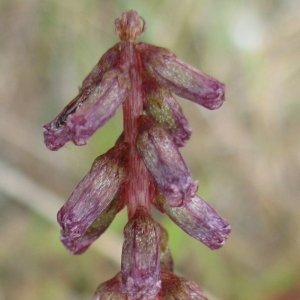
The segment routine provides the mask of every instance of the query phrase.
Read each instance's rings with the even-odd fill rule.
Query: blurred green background
[[[195,179],[199,181],[199,194],[232,224],[232,232],[225,246],[217,251],[211,251],[185,234],[165,216],[157,213],[156,218],[169,230],[171,247],[177,273],[198,283],[213,300],[300,300],[300,196],[300,100],[300,2],[296,0],[215,1],[195,0],[110,1],[98,0],[81,1],[35,0],[0,0],[0,300],[49,299],[73,300],[90,299],[99,283],[109,279],[119,271],[122,242],[122,230],[126,222],[126,211],[120,213],[108,231],[82,256],[71,256],[59,241],[59,228],[56,222],[56,213],[66,200],[76,185],[88,171],[94,159],[112,146],[122,130],[122,116],[121,111],[91,138],[87,147],[76,147],[70,143],[57,152],[48,151],[43,143],[42,124],[48,123],[76,95],[81,82],[106,50],[118,41],[114,33],[114,21],[124,10],[135,9],[147,21],[147,31],[139,40],[171,49],[183,60],[226,83],[226,102],[218,111],[209,111],[186,100],[178,99],[193,129],[191,140],[181,151]]]

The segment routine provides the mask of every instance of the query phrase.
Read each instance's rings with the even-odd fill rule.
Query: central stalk
[[[129,42],[123,42],[124,50],[122,60],[126,65],[128,67],[131,85],[126,99],[123,106],[124,137],[125,142],[130,143],[130,151],[128,176],[129,180],[125,190],[125,199],[128,209],[128,215],[129,219],[133,216],[138,206],[143,206],[150,212],[149,175],[149,174],[144,164],[137,151],[136,145],[137,131],[137,122],[136,124],[137,117],[143,114],[143,98],[144,96],[142,90],[141,69],[140,60],[134,48],[134,44]]]

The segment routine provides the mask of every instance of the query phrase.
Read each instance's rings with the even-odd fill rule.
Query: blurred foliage
[[[227,102],[217,111],[208,111],[185,100],[178,99],[193,129],[192,138],[182,153],[195,178],[200,181],[199,194],[232,224],[232,232],[225,246],[217,251],[211,251],[186,235],[165,216],[156,212],[156,218],[169,230],[170,246],[174,256],[176,269],[180,274],[197,282],[213,299],[236,300],[242,299],[293,300],[300,299],[300,211],[299,206],[300,184],[300,100],[300,2],[296,0],[215,1],[195,0],[110,1],[0,0],[0,163],[4,162],[8,171],[1,172],[0,183],[9,178],[0,188],[0,299],[79,299],[90,299],[98,284],[112,277],[119,269],[119,262],[105,256],[121,249],[122,243],[118,243],[120,249],[109,248],[103,237],[82,256],[71,256],[58,241],[59,229],[54,221],[55,211],[70,194],[80,179],[85,175],[94,159],[112,146],[122,130],[122,115],[119,111],[114,118],[94,135],[86,147],[76,147],[70,144],[54,154],[44,147],[41,126],[49,121],[76,95],[78,86],[106,50],[118,41],[114,33],[114,21],[122,12],[134,8],[147,21],[147,31],[140,40],[171,49],[182,59],[225,83],[227,91]],[[47,194],[30,199],[27,195],[36,195],[36,188],[17,180],[15,184],[13,171],[20,172],[23,177],[40,189],[54,193],[62,200],[52,212]],[[105,235],[112,238],[122,237],[122,229],[126,222],[126,212],[121,212]]]

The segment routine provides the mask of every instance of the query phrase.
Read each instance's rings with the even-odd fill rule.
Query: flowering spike
[[[197,195],[196,195],[189,200],[184,202],[181,207],[171,207],[162,193],[158,192],[157,199],[158,205],[162,207],[164,211],[170,218],[175,223],[188,234],[213,250],[222,247],[226,240],[231,230],[231,228],[227,221],[220,217],[211,206]]]
[[[144,89],[146,96],[146,105],[145,109],[147,114],[150,116],[167,131],[172,138],[174,143],[179,147],[185,146],[186,141],[190,138],[191,132],[187,120],[184,116],[181,108],[171,93],[154,81],[146,81],[144,84]]]
[[[161,287],[160,276],[160,250],[161,228],[151,217],[145,208],[142,207],[138,207],[135,214],[124,228],[124,236],[125,240],[123,245],[122,254],[122,281],[123,289],[129,297],[133,299],[142,300],[150,299],[156,295]]]
[[[224,92],[225,94],[225,89],[224,84],[185,63],[180,60],[169,50],[144,43],[138,43],[135,47],[140,54],[143,63],[149,75],[157,80],[165,88],[181,97],[192,101],[212,110],[220,107],[223,103],[225,99]]]
[[[147,168],[153,177],[161,191],[168,198],[168,203],[172,206],[179,206],[183,204],[186,199],[188,199],[194,195],[197,189],[197,183],[192,181],[192,177],[178,150],[178,149],[166,132],[150,118],[145,116],[140,116],[137,121],[138,125],[139,133],[137,140],[137,148]]]
[[[224,84],[181,61],[169,50],[143,43],[136,44],[135,40],[143,34],[146,27],[144,19],[132,10],[123,14],[115,22],[115,32],[121,41],[107,51],[84,80],[78,94],[50,123],[43,126],[45,144],[51,150],[57,150],[70,140],[77,145],[84,145],[97,129],[104,125],[116,112],[122,104],[124,129],[113,148],[96,159],[90,171],[77,186],[68,200],[58,213],[57,218],[61,228],[61,241],[72,254],[82,254],[109,226],[120,209],[127,205],[129,221],[124,229],[124,242],[122,250],[121,272],[112,279],[100,285],[95,294],[93,300],[188,300],[208,300],[193,282],[173,275],[173,261],[168,244],[168,232],[152,219],[151,204],[160,211],[167,214],[182,230],[212,249],[217,249],[223,245],[230,231],[230,225],[216,213],[206,202],[196,195],[198,184],[193,178],[178,149],[186,144],[191,134],[188,122],[172,93],[197,103],[209,109],[218,109],[224,101]]]
[[[103,155],[96,159],[90,171],[78,185],[64,206],[60,210],[57,217],[58,221],[62,228],[61,240],[71,253],[75,254],[79,254],[85,251],[90,244],[103,233],[112,220],[118,210],[119,202],[115,203],[109,208],[109,205],[115,197],[126,177],[127,171],[128,155],[129,147],[125,142],[116,146]],[[98,217],[104,212],[103,220]]]

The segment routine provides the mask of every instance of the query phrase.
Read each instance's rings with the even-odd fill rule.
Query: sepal
[[[183,113],[181,108],[175,99],[170,92],[154,81],[149,80],[149,81],[144,82],[143,87],[145,94],[146,99],[145,108],[146,113],[150,116],[159,124],[165,129],[172,138],[177,147],[181,147],[184,146],[191,135],[191,130],[189,127],[188,122]]]

